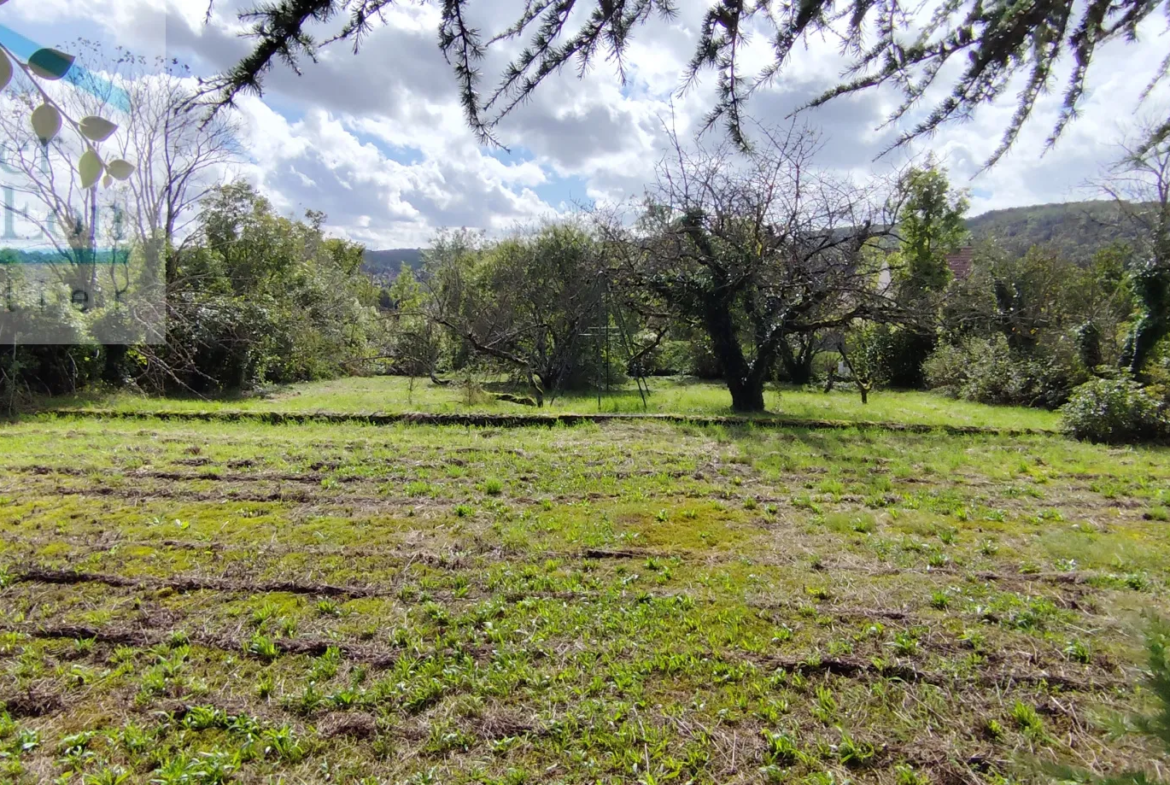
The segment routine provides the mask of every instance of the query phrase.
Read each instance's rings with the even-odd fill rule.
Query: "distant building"
[[[954,278],[958,280],[963,280],[971,273],[974,250],[973,246],[968,245],[961,248],[947,256],[947,264]]]

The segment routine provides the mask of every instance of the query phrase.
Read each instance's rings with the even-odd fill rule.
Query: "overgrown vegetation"
[[[277,215],[268,201],[245,183],[211,185],[206,172],[232,154],[224,126],[175,120],[191,98],[178,74],[169,74],[141,96],[164,126],[136,128],[139,158],[173,141],[203,153],[165,169],[162,186],[139,182],[132,191],[144,205],[128,245],[130,277],[148,278],[149,260],[164,261],[166,324],[162,342],[96,343],[97,324],[132,318],[124,309],[75,309],[63,299],[41,316],[62,335],[59,345],[28,345],[13,337],[11,351],[0,352],[0,387],[10,412],[31,396],[123,386],[151,394],[247,395],[268,385],[382,373],[408,376],[407,403],[414,404],[416,377],[459,388],[469,409],[492,400],[542,407],[565,395],[610,392],[632,379],[647,410],[645,378],[662,374],[724,380],[733,413],[762,414],[769,384],[853,386],[864,405],[883,389],[927,389],[976,403],[1065,409],[1068,431],[1083,439],[1163,439],[1167,410],[1170,333],[1170,142],[1135,143],[1104,187],[1115,198],[1113,216],[1133,242],[1106,246],[1087,261],[1067,259],[1055,246],[1033,246],[1022,253],[988,240],[956,259],[970,241],[965,222],[968,201],[933,158],[867,183],[830,175],[814,165],[820,138],[808,127],[759,128],[752,149],[682,140],[668,131],[671,148],[642,204],[598,206],[593,212],[492,239],[467,231],[441,233],[425,253],[422,267],[376,283],[361,270],[363,247],[325,234],[325,215],[309,211],[301,221]],[[93,289],[101,297],[118,299],[123,282]],[[2,269],[10,285],[20,277],[20,264]],[[85,272],[72,263],[62,265],[63,280]]]
[[[1119,718],[1150,711],[1141,683],[1143,612],[1166,613],[1170,545],[1164,521],[1170,475],[1161,449],[1108,450],[1059,437],[679,426],[644,422],[512,430],[414,425],[200,423],[45,417],[4,425],[0,463],[0,766],[10,782],[247,782],[462,783],[776,780],[929,782],[941,777],[1024,783],[1045,781],[1035,765],[1091,765],[1102,778],[1136,768],[1153,777],[1166,760],[1152,738],[1114,735]]]

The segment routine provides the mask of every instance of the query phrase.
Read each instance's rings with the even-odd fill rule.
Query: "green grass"
[[[205,411],[228,410],[296,412],[409,412],[452,413],[463,412],[532,413],[537,410],[516,404],[491,400],[468,405],[465,392],[455,384],[441,387],[417,378],[412,392],[408,379],[398,377],[344,378],[282,387],[258,396],[229,399],[172,398],[160,399],[126,392],[49,399],[44,405],[57,407],[110,408],[129,411]],[[861,404],[857,394],[843,389],[829,393],[799,388],[769,388],[765,397],[768,413],[796,418],[982,426],[1017,429],[1057,429],[1059,416],[1051,412],[1013,407],[998,407],[953,400],[929,393],[882,391],[872,394],[867,405]],[[634,386],[628,384],[598,398],[594,393],[563,394],[546,403],[545,413],[670,413],[704,415],[730,415],[730,395],[722,383],[668,378],[650,379],[650,392],[645,410]]]
[[[1151,511],[1168,504],[1170,450],[1098,448],[1050,435],[1008,436],[625,422],[536,429],[410,425],[214,423],[29,416],[0,428],[0,782],[346,783],[929,782],[935,781],[1044,782],[1033,762],[1092,763],[1102,774],[1141,761],[1170,764],[1138,738],[1112,736],[1119,716],[1144,706],[1139,674],[1144,614],[1170,611],[1170,529]]]

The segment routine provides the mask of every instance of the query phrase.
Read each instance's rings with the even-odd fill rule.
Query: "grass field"
[[[533,408],[482,397],[469,403],[465,390],[455,384],[439,387],[424,379],[416,379],[413,386],[403,377],[370,377],[308,383],[277,388],[264,395],[225,400],[190,398],[159,399],[126,392],[51,399],[47,405],[62,408],[109,408],[126,411],[249,411],[369,413],[421,412],[432,413],[488,412],[528,414],[538,412]],[[768,389],[765,398],[769,413],[803,419],[825,419],[1052,430],[1058,427],[1058,414],[1041,410],[991,406],[952,400],[934,394],[913,392],[876,392],[864,406],[855,391],[840,387],[832,393],[794,388]],[[565,394],[548,401],[544,413],[672,413],[692,415],[729,415],[731,398],[724,384],[677,378],[652,378],[645,408],[633,384],[626,384],[601,397],[588,393]]]
[[[0,747],[0,781],[20,783],[605,783],[1040,783],[1036,762],[1061,761],[1110,771],[1126,765],[1168,766],[1137,738],[1111,736],[1118,718],[1148,701],[1138,684],[1144,614],[1168,612],[1170,451],[1092,447],[1060,438],[694,426],[638,422],[546,428],[165,422],[33,416],[0,428]],[[363,408],[381,388],[355,382],[246,405]],[[916,395],[906,407],[924,418],[936,399]],[[784,392],[778,408],[814,405],[799,394]],[[960,418],[993,417],[962,406]]]

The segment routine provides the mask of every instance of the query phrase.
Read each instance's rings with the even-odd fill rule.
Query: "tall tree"
[[[1136,229],[1139,240],[1130,271],[1131,285],[1139,307],[1139,313],[1128,338],[1122,361],[1131,373],[1140,378],[1156,345],[1170,333],[1170,138],[1151,146],[1144,144],[1156,126],[1148,124],[1122,145],[1124,154],[1103,187],[1120,207],[1123,220]]]
[[[925,166],[911,168],[902,178],[899,186],[903,193],[898,232],[901,242],[901,256],[905,266],[902,284],[908,293],[942,292],[951,278],[947,257],[958,249],[969,235],[964,220],[969,204],[964,193],[951,189],[946,170],[931,158]]]
[[[270,204],[247,183],[238,182],[214,190],[202,201],[196,240],[179,258],[177,276],[170,297],[183,317],[168,324],[168,344],[159,350],[165,373],[152,381],[156,387],[180,387],[201,392],[249,388],[262,383],[285,383],[362,372],[380,342],[381,323],[376,312],[378,290],[361,270],[362,247],[324,234],[324,214],[311,212],[300,222],[277,215]]]
[[[882,345],[881,356],[886,379],[892,386],[915,388],[923,385],[923,363],[935,347],[939,313],[943,295],[952,276],[947,258],[969,237],[964,218],[968,205],[965,194],[952,190],[945,170],[931,158],[924,166],[910,168],[898,182],[901,204],[898,228],[899,248],[889,259],[893,274],[894,291],[899,304],[909,317],[900,327],[878,329],[873,338]]]
[[[764,410],[763,390],[788,339],[842,326],[862,316],[881,317],[893,304],[875,285],[879,273],[875,255],[866,252],[875,239],[887,233],[891,222],[886,202],[875,199],[875,192],[815,170],[811,163],[820,143],[815,135],[794,126],[781,133],[760,129],[768,144],[743,157],[725,145],[711,152],[702,146],[690,153],[674,138],[674,154],[663,161],[638,230],[631,232],[611,221],[605,231],[621,260],[626,284],[653,293],[667,310],[705,330],[720,361],[735,411],[756,412]]]
[[[898,120],[950,80],[926,115],[899,138],[898,145],[934,131],[947,122],[969,118],[973,110],[1017,89],[1015,75],[1024,78],[1016,109],[990,162],[996,161],[1009,148],[1031,116],[1038,96],[1051,86],[1055,68],[1062,57],[1075,61],[1063,94],[1063,103],[1049,140],[1053,144],[1078,112],[1097,46],[1113,40],[1136,41],[1140,23],[1161,9],[1170,11],[1170,0],[1036,0],[1024,6],[1010,0],[959,0],[934,5],[934,11],[915,13],[897,0],[811,0],[794,4],[767,0],[708,0],[708,9],[695,35],[695,49],[683,75],[687,85],[707,69],[717,73],[717,100],[707,119],[708,126],[723,120],[735,141],[744,145],[744,105],[749,96],[781,75],[807,39],[822,35],[841,40],[851,59],[843,81],[809,102],[812,107],[841,96],[887,84],[901,91],[904,98],[890,116]],[[613,62],[624,80],[623,57],[637,28],[655,15],[671,19],[676,12],[675,0],[526,0],[518,17],[498,31],[484,31],[472,21],[476,4],[469,0],[435,0],[441,11],[439,44],[459,84],[467,122],[484,139],[492,139],[498,120],[530,96],[547,77],[572,63],[581,74],[600,56]],[[245,91],[260,92],[263,75],[278,60],[297,70],[301,58],[314,59],[322,46],[345,40],[356,50],[374,25],[385,18],[378,13],[402,0],[274,0],[240,13],[256,43],[251,53],[207,88],[226,103]],[[507,64],[495,84],[484,88],[480,65],[491,46],[514,46],[514,38],[528,41]],[[753,33],[763,34],[771,45],[771,59],[759,73],[749,72],[746,43]],[[329,23],[348,10],[349,17],[335,34],[318,43],[313,28]],[[1148,144],[1170,136],[1169,119],[1153,129]],[[1170,74],[1170,58],[1153,74],[1151,87]]]

